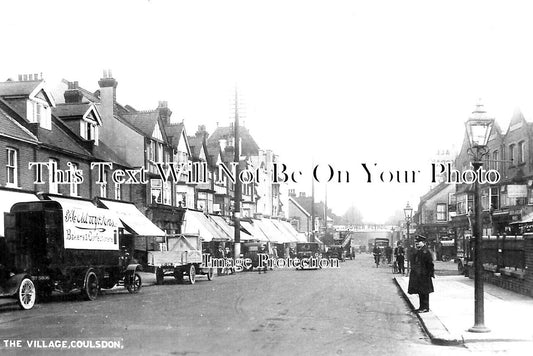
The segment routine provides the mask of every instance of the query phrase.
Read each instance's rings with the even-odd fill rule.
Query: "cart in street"
[[[209,267],[203,265],[203,260],[202,243],[199,235],[187,234],[179,234],[172,236],[165,236],[163,243],[155,244],[153,250],[146,251],[147,270],[152,271],[156,274],[156,284],[163,284],[165,276],[173,276],[180,284],[186,276],[190,284],[195,284],[197,275],[205,275],[209,281],[213,276],[213,268]]]

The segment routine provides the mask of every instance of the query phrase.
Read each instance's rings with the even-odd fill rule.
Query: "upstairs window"
[[[103,184],[100,184],[100,197],[103,198],[107,198],[107,187],[108,175],[107,171],[104,170],[103,173]]]
[[[115,183],[114,190],[115,200],[121,200],[121,184],[119,184]]]
[[[39,99],[34,99],[32,100],[28,100],[27,105],[27,117],[30,122],[35,123],[39,123],[41,127],[46,129],[51,130],[51,110],[47,102]]]
[[[522,141],[518,143],[518,164],[525,163],[526,159],[525,158],[526,145],[525,141]]]
[[[437,209],[437,213],[436,215],[437,221],[446,221],[447,219],[446,208],[447,204],[443,203],[438,203],[436,207]]]
[[[497,150],[492,153],[492,161],[490,167],[491,167],[496,170],[499,170],[499,152]]]
[[[515,144],[511,144],[510,146],[509,144],[509,158],[512,162],[511,163],[512,165],[516,165],[518,163],[516,160],[516,146]]]
[[[16,187],[18,184],[18,171],[17,150],[12,148],[7,148],[6,153],[7,153],[6,174],[6,186],[11,187]]]
[[[60,193],[59,192],[58,187],[58,183],[56,180],[55,173],[59,167],[59,161],[53,158],[49,159],[48,169],[49,175],[49,193],[56,194]]]
[[[72,182],[70,185],[70,195],[73,196],[79,196],[79,183],[75,183],[74,180],[75,175],[74,174],[78,169],[78,164],[74,163],[70,163],[71,176]]]

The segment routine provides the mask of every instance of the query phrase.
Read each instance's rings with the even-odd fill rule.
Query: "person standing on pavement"
[[[416,311],[420,313],[424,313],[429,311],[429,294],[434,291],[432,280],[434,277],[434,265],[432,256],[426,245],[426,240],[423,236],[418,236],[415,243],[416,251],[413,252],[410,257],[411,269],[409,277],[408,292],[410,294],[419,294],[419,307]]]
[[[398,273],[402,274],[402,276],[405,272],[404,260],[405,258],[405,252],[403,246],[402,246],[400,241],[397,241],[397,246],[394,251],[394,257],[395,257],[398,269]]]

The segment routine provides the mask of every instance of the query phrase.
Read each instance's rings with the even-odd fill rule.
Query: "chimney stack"
[[[79,82],[76,81],[72,82],[68,82],[68,88],[64,93],[65,103],[81,103],[82,101],[83,96],[81,92],[78,87],[78,83]]]
[[[204,125],[200,125],[198,126],[198,130],[195,135],[195,136],[205,138],[208,136],[208,132],[206,130],[206,126]]]
[[[118,84],[118,82],[112,77],[112,73],[110,69],[108,70],[104,70],[103,73],[103,77],[100,79],[98,83],[101,89],[100,88],[101,98],[103,102],[104,97],[111,95],[114,104],[116,101],[116,88]],[[111,94],[105,94],[109,92]]]
[[[168,107],[168,102],[166,101],[159,101],[158,108],[161,119],[162,119],[164,124],[166,125],[170,125],[170,117],[172,113],[170,109]]]
[[[103,77],[98,82],[100,88],[99,90],[100,106],[99,110],[104,128],[99,131],[103,142],[109,143],[110,142],[117,142],[117,133],[115,130],[115,118],[114,118],[116,98],[116,88],[118,83],[112,76],[111,70],[103,70]]]

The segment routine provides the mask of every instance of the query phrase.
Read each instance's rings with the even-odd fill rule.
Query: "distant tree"
[[[405,220],[405,215],[403,210],[396,210],[393,215],[388,218],[385,222],[386,225],[398,225],[400,221],[401,222],[404,222]]]
[[[346,225],[355,224],[355,225],[364,223],[363,222],[363,218],[362,214],[357,207],[351,205],[342,216],[341,220],[343,225]]]

